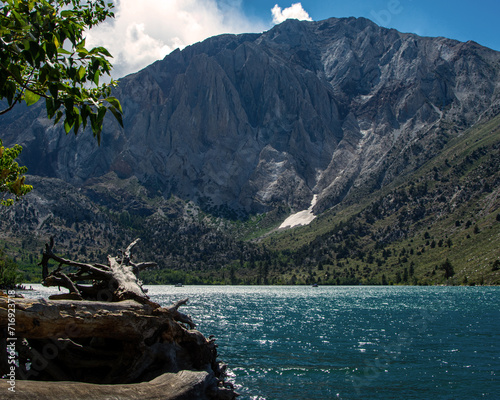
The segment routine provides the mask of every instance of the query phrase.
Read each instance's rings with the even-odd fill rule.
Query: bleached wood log
[[[53,251],[55,239],[51,238],[45,246],[41,262],[43,282],[44,286],[56,286],[68,288],[71,298],[79,297],[89,300],[120,301],[130,299],[134,299],[148,304],[150,301],[136,275],[139,271],[156,266],[158,264],[151,262],[132,263],[131,250],[141,240],[136,238],[125,250],[121,256],[113,257],[108,255],[108,265],[83,263],[67,259],[57,255]],[[49,272],[49,263],[52,259],[60,265],[53,271]],[[63,266],[77,268],[78,272],[66,273],[62,271]],[[92,281],[92,286],[81,285],[81,281]]]
[[[111,399],[130,400],[183,400],[188,399],[207,400],[211,399],[228,400],[236,398],[234,392],[218,387],[216,377],[204,371],[182,371],[178,373],[166,373],[151,381],[136,384],[118,385],[100,385],[76,382],[41,382],[16,380],[15,393],[12,393],[12,398],[19,400],[107,400]],[[7,380],[0,380],[0,391],[7,398],[10,394],[7,389],[11,386]]]

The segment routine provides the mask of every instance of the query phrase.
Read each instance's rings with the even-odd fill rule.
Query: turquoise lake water
[[[282,287],[192,287],[152,286],[149,293],[153,299],[164,305],[188,296],[190,301],[182,310],[191,315],[203,334],[216,336],[219,347],[219,358],[228,364],[232,381],[244,399],[385,399],[500,399],[500,287]]]
[[[204,336],[215,335],[218,344],[219,359],[228,364],[230,377],[243,400],[371,399],[382,400],[500,399],[500,287],[304,287],[187,286],[178,288],[170,286],[148,286],[150,298],[165,306],[188,296],[190,302],[180,310],[190,315]]]

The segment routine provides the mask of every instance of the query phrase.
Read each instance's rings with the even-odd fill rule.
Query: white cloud
[[[305,20],[312,21],[312,19],[306,11],[302,7],[301,3],[294,3],[288,8],[282,9],[276,4],[271,11],[273,16],[273,23],[278,24],[288,19],[292,19]]]
[[[115,0],[115,18],[91,29],[87,35],[87,43],[88,47],[103,46],[108,49],[113,56],[113,77],[117,78],[139,70],[155,61],[164,57],[176,48],[182,48],[215,35],[226,33],[258,32],[266,28],[262,22],[248,20],[241,12],[241,0],[136,0]]]

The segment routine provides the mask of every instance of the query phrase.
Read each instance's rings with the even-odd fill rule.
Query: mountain
[[[146,276],[151,282],[182,278],[184,282],[308,283],[320,276],[324,283],[358,283],[405,282],[403,269],[412,267],[414,283],[443,283],[442,265],[454,264],[458,276],[470,276],[469,283],[482,283],[478,273],[470,274],[475,261],[461,262],[456,257],[474,249],[459,234],[450,221],[476,228],[487,255],[485,282],[499,283],[494,263],[498,256],[496,215],[498,211],[498,115],[500,111],[500,53],[471,42],[464,43],[444,38],[429,38],[382,28],[364,18],[331,19],[317,22],[289,20],[262,34],[222,35],[174,52],[139,72],[123,78],[114,94],[123,103],[124,129],[110,118],[105,124],[100,148],[86,131],[78,136],[64,135],[62,127],[46,120],[43,104],[16,109],[0,119],[0,127],[5,145],[20,143],[25,148],[19,161],[28,166],[35,191],[23,202],[1,213],[1,239],[24,266],[51,233],[67,254],[100,257],[140,235],[149,245],[139,257],[159,261],[163,268]],[[310,208],[317,217],[309,226],[285,232],[274,231],[289,214]],[[425,243],[450,240],[462,247],[436,245],[426,252]],[[412,243],[424,237],[428,226],[431,231],[418,251]],[[423,262],[422,254],[435,254],[435,258]],[[462,198],[462,206],[444,207]],[[477,141],[488,143],[479,151]],[[452,169],[460,161],[463,169]]]
[[[468,130],[445,145],[441,153],[434,157],[413,173],[371,193],[361,200],[352,204],[343,203],[321,214],[310,225],[290,230],[281,230],[263,239],[264,246],[287,268],[280,271],[281,281],[303,283],[319,282],[333,284],[462,284],[466,285],[487,284],[500,284],[500,115]]]
[[[320,212],[342,201],[348,193],[363,195],[386,185],[399,176],[414,170],[439,152],[448,139],[481,120],[500,111],[500,54],[472,42],[463,43],[443,38],[426,38],[382,28],[363,18],[333,19],[317,22],[289,20],[262,34],[221,35],[175,52],[137,73],[123,78],[115,94],[123,103],[126,127],[122,129],[111,119],[107,122],[101,147],[97,147],[86,133],[77,138],[62,135],[60,126],[54,127],[44,119],[42,107],[31,110],[10,123],[2,122],[2,136],[7,144],[17,142],[26,147],[22,159],[32,174],[59,178],[76,186],[82,186],[91,179],[114,171],[121,179],[135,176],[151,191],[192,200],[207,210],[231,210],[243,215],[268,211],[278,204],[285,204],[297,211],[309,208],[314,193],[318,195],[315,212]]]
[[[169,283],[204,284],[208,283],[275,284],[439,284],[500,285],[500,115],[465,131],[448,142],[441,152],[411,174],[367,195],[360,202],[344,202],[320,214],[309,225],[292,229],[277,229],[289,212],[283,207],[243,220],[230,220],[205,213],[191,201],[187,202],[174,196],[168,199],[158,196],[151,197],[136,177],[121,180],[114,173],[94,179],[82,190],[58,179],[29,176],[36,189],[13,207],[0,209],[0,244],[22,268],[24,275],[23,281],[39,281],[41,272],[37,263],[43,243],[55,235],[57,253],[72,259],[105,262],[106,255],[123,248],[138,236],[143,239],[137,258],[155,261],[161,266],[155,270],[141,273],[141,279],[148,283]]]

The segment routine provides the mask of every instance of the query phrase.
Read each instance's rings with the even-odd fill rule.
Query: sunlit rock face
[[[23,160],[30,169],[30,173],[61,178],[77,186],[82,185],[91,178],[113,172],[123,179],[135,176],[152,192],[194,200],[207,209],[231,209],[243,213],[266,211],[282,203],[297,211],[308,209],[316,193],[315,214],[347,199],[354,200],[417,168],[439,151],[449,138],[482,119],[500,111],[500,53],[471,42],[464,43],[443,38],[426,38],[382,28],[366,19],[332,19],[316,22],[289,20],[262,34],[224,35],[215,37],[173,53],[139,72],[121,79],[115,94],[122,102],[125,117],[123,130],[110,118],[106,122],[100,148],[91,140],[89,131],[77,137],[62,134],[59,126],[53,127],[43,116],[43,107],[38,105],[1,120],[3,142],[24,144]]]

